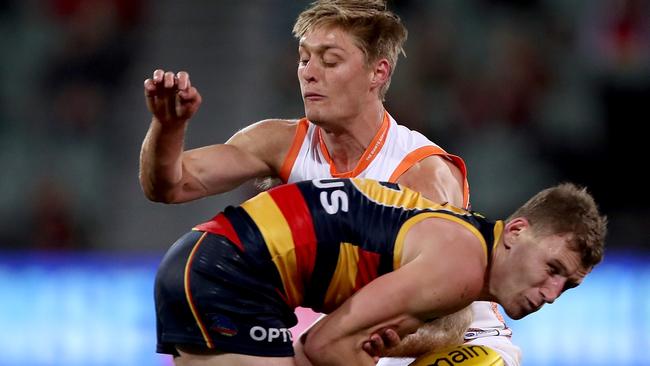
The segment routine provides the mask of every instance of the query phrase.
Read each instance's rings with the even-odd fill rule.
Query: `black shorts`
[[[275,357],[293,356],[292,338],[289,328],[297,324],[297,319],[292,309],[283,300],[276,279],[280,277],[269,259],[250,258],[225,237],[193,230],[181,237],[168,251],[160,264],[155,281],[155,299],[157,322],[157,352],[177,355],[176,344],[215,350],[219,352]]]

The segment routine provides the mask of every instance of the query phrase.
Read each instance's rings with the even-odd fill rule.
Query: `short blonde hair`
[[[464,337],[473,319],[473,316],[470,305],[460,311],[437,318],[422,325],[417,331],[406,336],[402,339],[398,345],[387,349],[382,353],[382,357],[419,357],[431,351],[438,351],[453,346],[457,346],[464,343]]]
[[[565,183],[543,190],[534,196],[509,217],[507,221],[517,217],[524,217],[529,221],[534,231],[542,235],[567,234],[571,236],[569,248],[581,254],[582,265],[586,268],[591,268],[602,260],[604,253],[604,243],[607,230],[607,218],[600,214],[594,198],[587,192],[586,188],[579,187],[571,183]]]
[[[379,96],[383,100],[388,89],[400,53],[405,54],[403,46],[408,34],[407,30],[397,15],[387,9],[386,0],[317,0],[299,15],[293,29],[293,33],[296,38],[300,39],[308,32],[319,27],[338,27],[350,33],[355,39],[359,48],[364,52],[367,66],[385,57],[391,65],[390,74],[387,81],[380,90]]]

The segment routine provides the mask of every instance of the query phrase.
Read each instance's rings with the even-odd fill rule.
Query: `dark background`
[[[290,32],[294,19],[307,1],[195,1],[189,4],[166,1],[86,0],[2,1],[0,21],[4,50],[0,63],[0,161],[3,171],[0,187],[0,245],[5,248],[48,249],[164,250],[173,238],[227,204],[239,202],[253,191],[251,186],[231,194],[177,206],[149,203],[142,194],[137,180],[139,148],[150,120],[142,95],[142,82],[157,68],[188,71],[205,100],[190,126],[186,142],[188,148],[223,142],[238,129],[263,118],[295,118],[304,115],[296,76],[297,46]],[[401,16],[411,32],[405,47],[408,56],[399,61],[387,99],[387,108],[399,122],[419,131],[448,150],[466,158],[474,208],[494,218],[506,215],[532,194],[545,187],[567,180],[588,186],[611,221],[609,248],[646,249],[650,235],[649,199],[644,189],[645,124],[650,120],[650,2],[641,0],[553,1],[512,1],[498,0],[448,1],[391,1],[392,8]]]

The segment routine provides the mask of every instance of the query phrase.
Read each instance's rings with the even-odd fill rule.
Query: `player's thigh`
[[[177,349],[180,355],[174,358],[175,366],[220,366],[224,365],[233,366],[296,366],[293,357],[263,357],[230,353],[221,353],[201,354],[184,352],[183,350]]]

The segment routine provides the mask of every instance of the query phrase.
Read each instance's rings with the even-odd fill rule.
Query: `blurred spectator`
[[[87,245],[87,239],[83,234],[83,220],[74,213],[69,190],[59,185],[52,179],[43,179],[38,185],[32,197],[28,227],[30,228],[27,232],[31,234],[30,245],[31,249],[52,250],[63,250],[80,249]]]
[[[140,1],[106,0],[51,0],[51,13],[54,21],[64,31],[61,44],[45,72],[45,93],[51,95],[52,109],[55,121],[50,127],[52,133],[89,134],[100,132],[95,124],[108,122],[102,120],[107,113],[111,98],[132,60],[134,54],[135,44],[130,33],[138,23],[140,11]]]

